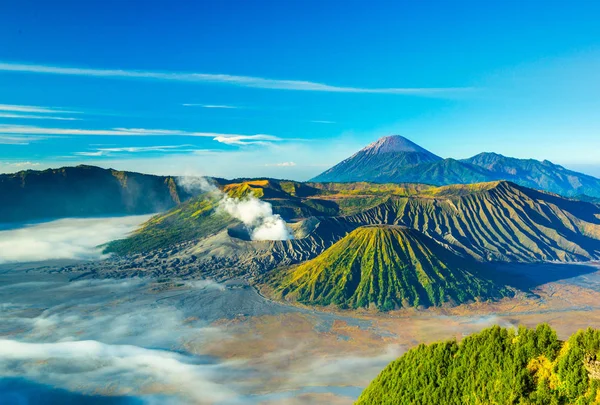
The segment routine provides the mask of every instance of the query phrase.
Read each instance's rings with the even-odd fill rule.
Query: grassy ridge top
[[[559,341],[555,332],[547,325],[541,325],[534,329],[506,329],[496,326],[465,338],[461,343],[451,341],[427,345],[421,344],[387,366],[359,397],[356,405],[439,404],[457,405],[462,404],[600,404],[600,331],[590,329],[578,332],[565,342]]]
[[[497,287],[480,275],[475,263],[461,258],[416,230],[397,226],[367,226],[355,230],[317,257],[292,269],[284,277],[275,277],[272,283],[279,296],[308,304],[325,305],[333,304],[343,308],[375,307],[381,310],[390,310],[401,307],[420,306],[438,306],[448,302],[457,304],[472,300],[506,296],[510,293],[506,289]]]

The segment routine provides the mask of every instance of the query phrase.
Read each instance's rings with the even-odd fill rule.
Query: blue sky
[[[400,133],[440,156],[462,158],[487,150],[517,157],[545,159],[600,176],[600,28],[600,2],[591,1],[372,1],[163,1],[18,1],[5,1],[0,8],[0,171],[9,172],[84,163],[154,173],[218,175],[223,177],[266,176],[304,180],[315,175],[381,136]]]

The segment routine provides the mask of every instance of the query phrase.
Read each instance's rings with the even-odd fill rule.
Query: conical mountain
[[[395,172],[400,168],[441,161],[442,158],[430,152],[402,136],[396,135],[382,138],[370,144],[352,156],[348,158],[311,180],[321,182],[377,181],[375,179],[383,174]]]
[[[336,243],[316,258],[289,270],[285,276],[274,280],[275,288],[281,297],[308,304],[325,305],[333,304],[343,308],[375,307],[381,310],[390,310],[401,307],[424,306],[437,306],[447,303],[457,304],[472,300],[502,297],[510,293],[506,288],[497,286],[483,277],[478,269],[481,265],[463,258],[416,230],[398,226],[379,225],[358,228]]]

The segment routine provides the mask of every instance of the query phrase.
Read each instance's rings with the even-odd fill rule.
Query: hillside
[[[307,304],[328,305],[333,304],[343,308],[375,307],[381,310],[390,310],[402,307],[437,306],[447,303],[458,304],[468,301],[506,296],[510,293],[505,289],[495,287],[490,281],[483,279],[476,263],[463,259],[416,230],[395,226],[366,226],[355,230],[336,243],[316,258],[287,271],[285,275],[274,278],[271,282],[280,297]]]
[[[145,252],[169,247],[181,242],[203,238],[222,230],[228,226],[238,223],[224,212],[218,210],[218,200],[207,194],[191,199],[165,213],[154,216],[127,238],[110,242],[104,247],[104,252],[124,255],[136,252]]]
[[[411,195],[430,187],[416,187],[412,185],[344,184],[313,184],[271,179],[237,179],[233,180],[215,179],[215,183],[224,195],[241,200],[253,196],[271,204],[274,213],[289,221],[297,222],[307,218],[347,215],[365,210],[386,201],[389,195]],[[105,253],[116,253],[121,255],[145,252],[156,249],[163,249],[181,243],[197,240],[222,231],[229,227],[240,223],[217,209],[221,194],[203,193],[168,211],[157,215],[145,223],[128,238],[111,242],[105,248]],[[347,230],[338,220],[327,233],[317,238],[320,250],[324,243],[327,247],[336,240],[338,234],[343,235]],[[304,241],[298,245],[309,251],[316,251]],[[308,236],[308,232],[300,230],[302,237]],[[280,253],[279,257],[287,257],[291,254]],[[306,257],[306,253],[299,253],[299,257]],[[326,228],[325,224],[318,232]],[[233,235],[240,235],[232,230]],[[294,250],[293,246],[286,250]]]
[[[571,200],[519,186],[508,182],[491,182],[468,185],[434,186],[360,183],[299,183],[270,180],[240,180],[219,184],[220,188],[243,198],[248,192],[271,204],[274,213],[282,216],[294,230],[295,240],[267,244],[250,241],[243,244],[243,252],[238,252],[239,242],[231,243],[231,238],[245,238],[234,230],[222,236],[219,243],[231,247],[225,250],[217,248],[216,241],[204,245],[202,238],[224,231],[237,223],[215,212],[215,201],[206,201],[206,194],[191,199],[186,203],[151,219],[129,238],[109,244],[108,251],[122,254],[145,252],[152,249],[164,249],[181,243],[193,241],[206,248],[191,249],[190,253],[198,256],[227,257],[228,263],[250,263],[254,249],[257,256],[251,266],[254,271],[266,271],[282,264],[291,264],[315,257],[354,229],[367,225],[398,225],[417,230],[460,255],[484,262],[532,262],[548,260],[566,262],[600,259],[600,206],[585,202]]]
[[[351,216],[344,217],[345,221],[361,226],[367,224],[378,224],[401,225],[416,229],[439,242],[452,246],[456,251],[482,261],[509,261],[528,262],[549,260],[554,261],[582,261],[600,258],[600,207],[590,203],[570,200],[554,195],[530,189],[508,182],[493,182],[470,185],[448,186],[429,189],[415,196],[391,198],[382,204]]]
[[[395,135],[382,138],[359,151],[311,180],[315,182],[355,182],[359,181],[385,183],[421,183],[435,185],[468,184],[501,180],[510,181],[523,186],[547,191],[569,197],[600,197],[600,179],[570,170],[545,160],[509,158],[495,153],[483,153],[467,159],[459,160],[449,158],[443,159],[401,136]]]
[[[531,159],[519,159],[507,157],[494,153],[482,153],[471,158],[463,160],[463,162],[478,166],[492,173],[498,178],[510,180],[527,187],[547,190],[564,196],[585,198],[589,196],[600,197],[600,179],[570,170],[546,160],[542,161]]]
[[[146,214],[166,210],[189,198],[190,194],[178,186],[174,178],[119,171],[91,166],[78,166],[40,171],[29,170],[10,174],[0,174],[0,222],[17,222],[66,217],[82,217],[112,215]]]
[[[539,325],[535,330],[522,327],[517,330],[500,328],[496,326],[465,338],[462,342],[451,341],[426,345],[421,344],[387,366],[375,380],[366,388],[357,401],[356,405],[440,404],[597,404],[600,400],[600,331],[589,329],[575,333],[567,342],[559,341],[555,332],[547,325]]]

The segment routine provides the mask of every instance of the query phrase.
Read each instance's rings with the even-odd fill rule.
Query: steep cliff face
[[[191,195],[178,186],[172,177],[150,175],[106,169],[90,166],[79,166],[39,171],[28,170],[12,174],[0,174],[0,222],[16,222],[65,217],[77,217],[111,215],[145,214],[166,210],[188,199]]]

